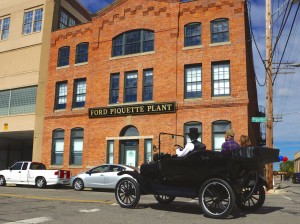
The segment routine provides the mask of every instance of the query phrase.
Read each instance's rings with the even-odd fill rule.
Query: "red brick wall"
[[[84,127],[84,140],[83,165],[73,169],[73,174],[90,166],[94,166],[106,162],[107,154],[107,137],[119,137],[122,129],[128,125],[135,126],[139,132],[139,136],[153,136],[153,144],[157,144],[159,132],[183,134],[183,124],[189,121],[197,121],[202,122],[202,141],[206,144],[208,149],[212,149],[212,122],[219,120],[230,120],[237,137],[243,134],[248,134],[251,126],[248,111],[257,111],[257,101],[256,94],[249,95],[248,89],[255,89],[255,82],[250,83],[247,77],[255,75],[248,67],[252,66],[252,60],[246,60],[247,52],[251,50],[251,45],[246,45],[248,38],[245,28],[245,10],[244,1],[236,0],[215,1],[200,0],[181,4],[177,1],[164,1],[120,0],[99,13],[90,23],[58,31],[52,33],[49,73],[47,85],[46,115],[44,128],[43,161],[49,166],[51,162],[52,132],[54,129],[61,128],[65,130],[64,168],[70,169],[69,165],[70,129],[77,127]],[[142,103],[142,81],[143,69],[153,68],[154,74],[154,91],[153,102],[166,102],[175,101],[177,105],[176,113],[166,114],[128,116],[88,119],[88,108],[109,106],[109,89],[111,73],[120,73],[119,105],[123,103],[124,75],[126,71],[138,70],[138,103]],[[118,58],[111,57],[112,47],[112,39],[119,34],[134,29],[149,29],[155,32],[155,43],[154,52]],[[227,97],[212,97],[212,91],[211,64],[218,61],[230,61],[230,69],[231,95]],[[184,99],[184,65],[202,63],[202,98],[190,100]],[[229,18],[229,25],[230,43],[218,46],[210,46],[210,21],[218,18]],[[184,25],[193,22],[202,22],[202,44],[201,48],[184,49]],[[72,96],[74,79],[86,77],[87,83],[86,105],[84,109],[72,110]],[[68,80],[68,91],[67,106],[64,111],[54,111],[55,86],[56,82]],[[74,67],[76,45],[82,42],[89,42],[89,59],[88,64]],[[70,67],[57,70],[57,54],[59,47],[70,45]],[[144,162],[144,139],[139,140],[139,165]],[[119,163],[119,141],[115,140],[115,157],[114,162]],[[249,109],[249,101],[254,99],[254,102]],[[169,147],[169,152],[173,152],[173,148]]]

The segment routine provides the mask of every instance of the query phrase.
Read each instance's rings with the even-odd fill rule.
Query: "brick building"
[[[92,21],[85,24],[53,32],[51,39],[49,70],[46,91],[46,106],[42,158],[48,167],[59,167],[72,170],[74,174],[81,170],[103,163],[123,163],[137,166],[152,158],[151,147],[157,145],[159,132],[173,133],[185,136],[184,140],[175,139],[162,141],[162,150],[174,153],[172,144],[177,143],[183,144],[188,141],[186,134],[190,127],[197,127],[201,134],[200,139],[211,150],[219,150],[224,139],[224,131],[231,127],[235,130],[237,140],[241,134],[249,135],[253,144],[257,144],[259,139],[259,125],[251,123],[251,117],[256,115],[258,111],[255,79],[246,3],[242,0],[199,0],[184,2],[177,0],[116,0],[93,16]]]

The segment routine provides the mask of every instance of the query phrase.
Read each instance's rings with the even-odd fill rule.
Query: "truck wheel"
[[[82,191],[84,188],[84,184],[83,180],[78,178],[79,179],[75,179],[73,185],[74,189],[77,191]]]
[[[205,215],[211,218],[221,219],[227,217],[232,210],[235,205],[236,201],[235,194],[232,188],[228,182],[222,179],[218,178],[213,178],[206,181],[201,187],[199,194],[199,203],[201,208]]]
[[[44,177],[38,177],[36,180],[36,187],[40,188],[44,188],[46,185],[46,181]]]
[[[0,176],[0,186],[5,186],[6,185],[6,181],[4,177],[5,176]]]
[[[126,208],[135,208],[137,205],[140,199],[140,189],[138,183],[132,178],[125,177],[125,178],[120,179],[117,184],[115,190],[115,196],[117,201],[121,207]]]

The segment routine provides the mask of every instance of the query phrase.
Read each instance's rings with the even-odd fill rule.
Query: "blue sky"
[[[279,148],[282,156],[287,156],[290,160],[294,160],[294,154],[298,151],[300,151],[300,101],[298,95],[298,89],[300,85],[300,67],[294,70],[295,74],[281,74],[277,76],[273,89],[274,93],[274,115],[278,115],[282,114],[282,122],[274,122],[274,147]],[[250,0],[251,6],[251,17],[254,36],[258,46],[259,51],[265,60],[265,0]],[[282,60],[283,62],[300,63],[300,58],[298,57],[300,50],[300,14],[299,12],[287,47],[285,55]],[[280,8],[282,9],[273,15],[273,44],[275,39],[278,34],[280,25],[284,14],[283,11],[285,5],[281,5],[287,0],[272,0],[273,12]],[[285,45],[292,22],[292,19],[297,5],[294,5],[291,12],[290,18],[287,23],[286,27],[280,39],[273,62],[279,62]],[[257,77],[260,84],[263,84],[265,79],[265,69],[253,42],[254,65]],[[79,0],[90,12],[94,13],[114,1],[112,0]],[[257,82],[258,99],[259,105],[266,106],[266,86],[260,86]],[[274,163],[274,169],[278,169],[279,163]]]

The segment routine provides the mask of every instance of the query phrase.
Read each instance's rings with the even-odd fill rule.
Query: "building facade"
[[[242,0],[211,1],[199,0],[184,2],[177,0],[117,0],[94,15],[91,22],[52,33],[51,42],[49,70],[46,91],[46,105],[42,157],[43,162],[49,167],[71,169],[73,174],[102,163],[119,163],[137,166],[152,159],[152,147],[160,142],[161,151],[174,153],[173,147],[175,143],[183,145],[189,141],[187,134],[190,127],[197,127],[200,134],[199,140],[206,144],[208,150],[221,150],[226,129],[233,128],[238,141],[241,134],[249,135],[254,146],[258,143],[260,134],[259,125],[251,122],[251,117],[258,113],[257,98],[246,2]],[[159,137],[160,132],[182,135],[183,138],[164,135]]]
[[[47,79],[50,43],[51,31],[86,22],[90,20],[89,13],[79,4],[73,1],[65,0],[60,1],[56,0],[1,0],[0,9],[0,114],[0,169],[6,168],[15,162],[21,160],[30,160],[41,161],[42,137],[45,106],[45,83]],[[71,23],[65,25],[66,20]]]

